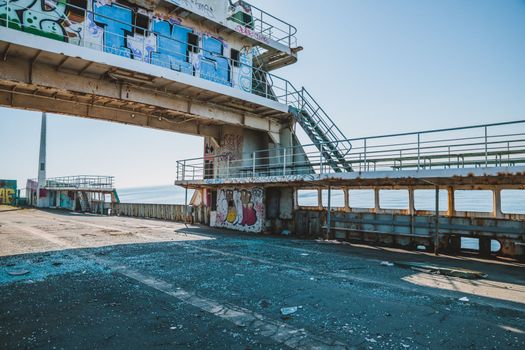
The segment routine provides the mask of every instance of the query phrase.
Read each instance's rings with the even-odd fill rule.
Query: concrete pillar
[[[350,212],[350,206],[349,191],[346,187],[344,190],[343,188],[344,200],[344,208],[345,212]]]
[[[501,210],[501,189],[497,187],[492,190],[493,196],[493,217],[498,218],[503,218],[504,216]]]
[[[448,203],[447,216],[451,217],[454,216],[455,216],[455,203],[454,188],[451,186],[450,185],[447,189],[448,197]]]
[[[380,189],[378,188],[374,188],[374,203],[375,213],[379,213],[381,209],[380,204]]]
[[[317,188],[319,189],[317,189],[318,193],[318,206],[319,210],[322,210],[323,209],[322,196],[322,189]]]
[[[491,239],[487,237],[483,237],[479,238],[479,254],[484,257],[490,256],[491,252]]]
[[[415,213],[415,207],[414,192],[414,188],[410,187],[408,190],[408,207],[409,215],[414,215]]]

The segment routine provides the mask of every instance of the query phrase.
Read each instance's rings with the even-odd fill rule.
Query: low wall
[[[436,228],[436,215],[422,215],[423,211],[414,215],[409,215],[400,210],[392,210],[388,213],[375,213],[371,210],[355,211],[349,211],[333,210],[331,214],[331,233],[329,238],[360,241],[372,243],[381,243],[389,246],[414,247],[421,244],[431,249],[434,244]],[[459,250],[460,237],[478,238],[480,242],[480,252],[482,249],[481,244],[485,241],[489,243],[488,249],[490,250],[490,240],[497,240],[502,245],[499,254],[508,256],[519,257],[525,256],[525,221],[471,216],[447,216],[445,212],[440,212],[438,228],[439,236],[439,249],[446,251]],[[318,209],[302,207],[294,212],[295,235],[312,238],[325,237],[327,222],[327,211]]]
[[[203,206],[188,206],[187,215],[185,213],[186,205],[154,204],[127,203],[115,204],[113,215],[132,217],[157,219],[180,222],[195,223],[208,224],[208,220],[207,209]]]

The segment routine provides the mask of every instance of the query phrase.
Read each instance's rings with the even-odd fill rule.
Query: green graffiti
[[[62,24],[66,19],[66,10],[67,0],[45,1],[47,0],[9,0],[11,1],[2,0],[0,3],[0,24],[5,26],[5,22],[8,21],[8,27],[20,30],[37,35],[60,41],[66,41],[66,34]]]
[[[21,21],[17,12],[25,9],[33,5],[36,0],[0,0],[0,26],[6,26],[6,21],[7,21],[9,28],[20,30],[22,30],[22,25]]]
[[[61,24],[66,18],[65,14],[66,6],[66,0],[50,1],[40,0],[36,0],[34,4],[25,11],[23,13],[23,31],[56,40],[65,41],[66,37],[65,31]]]

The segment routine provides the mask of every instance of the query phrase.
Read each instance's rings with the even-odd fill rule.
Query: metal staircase
[[[84,191],[78,191],[78,196],[82,212],[91,212],[91,207],[89,201],[88,193]]]
[[[319,150],[328,165],[336,172],[352,172],[351,164],[345,158],[352,148],[351,144],[340,130],[331,119],[315,101],[311,95],[303,88],[298,94],[297,102],[289,106],[289,111],[300,125]]]
[[[324,160],[320,159],[319,164],[327,164],[336,172],[352,172],[351,164],[345,158],[351,150],[352,146],[345,136],[332,120],[309,93],[306,89],[297,90],[291,83],[287,82],[287,89],[285,103],[289,104],[289,111],[319,150]],[[264,68],[267,60],[265,56],[268,52],[262,52],[257,48],[255,54],[253,61],[253,81],[252,92],[277,101],[282,100],[282,96],[277,96],[273,88],[272,75],[267,72]]]

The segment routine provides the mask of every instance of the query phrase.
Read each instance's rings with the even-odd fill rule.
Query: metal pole
[[[435,216],[435,223],[434,244],[434,255],[438,255],[439,235],[439,186],[436,186],[436,192],[435,201],[436,199],[435,205],[436,209]]]
[[[364,139],[364,167],[363,165],[364,171],[367,171],[367,139]]]
[[[320,149],[319,154],[319,162],[320,170],[320,174],[323,174],[323,165],[322,156],[322,152]],[[322,149],[322,146],[321,147]]]
[[[484,127],[485,137],[485,167],[488,167],[488,133],[487,126]]]
[[[252,157],[252,176],[255,177],[256,159],[255,161],[256,152],[253,152]]]
[[[187,225],[188,207],[188,188],[186,185],[185,190],[185,201],[184,218],[184,224]]]
[[[230,174],[230,156],[228,153],[227,158],[227,178],[229,178]]]
[[[327,222],[326,239],[329,239],[331,234],[331,186],[328,186],[328,197],[327,216]]]
[[[286,148],[283,148],[283,177],[286,173]]]
[[[420,167],[420,135],[418,132],[417,137],[417,168],[419,171]]]
[[[7,0],[6,5],[6,28],[9,28],[10,22],[9,24],[10,20],[10,0]]]

